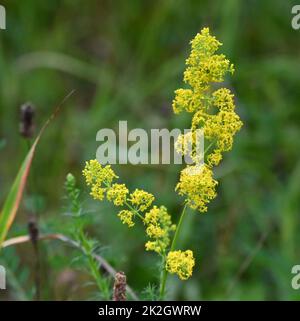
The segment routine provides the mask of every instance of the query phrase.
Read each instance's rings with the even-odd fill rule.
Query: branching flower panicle
[[[208,28],[204,28],[191,42],[192,51],[186,62],[187,67],[184,73],[184,81],[190,88],[176,90],[173,105],[173,109],[176,114],[184,111],[192,113],[191,132],[186,138],[193,137],[197,130],[202,129],[205,141],[208,147],[205,154],[206,165],[202,166],[202,170],[198,169],[197,173],[192,173],[189,166],[181,172],[180,180],[176,187],[177,192],[181,195],[186,197],[186,202],[188,206],[201,212],[207,212],[207,205],[216,195],[215,189],[217,185],[217,181],[213,179],[213,173],[212,168],[220,163],[222,159],[223,152],[229,151],[232,147],[234,135],[240,130],[242,123],[239,117],[235,112],[234,96],[229,89],[225,88],[214,89],[213,84],[223,82],[226,74],[234,72],[233,64],[222,54],[216,54],[217,51],[222,44],[213,36],[210,35]],[[182,146],[182,142],[185,137],[180,136],[175,146]],[[191,155],[192,160],[197,164],[195,155]],[[186,154],[187,150],[182,148],[181,153]],[[180,148],[176,148],[180,153]]]
[[[141,219],[148,239],[145,245],[146,251],[154,251],[161,256],[163,264],[163,270],[160,289],[160,298],[164,297],[167,273],[177,274],[181,280],[187,280],[192,274],[195,262],[192,250],[181,251],[176,249],[176,242],[187,206],[201,212],[206,212],[208,203],[216,197],[216,187],[218,183],[213,177],[213,167],[219,164],[222,159],[224,153],[232,148],[234,135],[240,130],[242,123],[239,117],[235,112],[234,96],[228,88],[214,88],[214,84],[223,82],[227,73],[234,73],[233,64],[222,54],[216,54],[221,44],[215,37],[210,35],[208,28],[204,28],[191,42],[191,52],[186,62],[187,67],[183,77],[187,88],[181,88],[175,91],[175,97],[172,104],[174,113],[187,112],[192,114],[191,131],[179,136],[174,148],[183,156],[189,155],[193,162],[181,171],[179,181],[175,188],[178,194],[185,197],[185,205],[176,228],[172,222],[170,214],[164,206],[152,206],[154,199],[153,195],[141,189],[136,189],[131,193],[125,184],[121,184],[114,182],[118,177],[109,166],[102,166],[95,160],[87,161],[83,174],[94,198],[101,201],[106,199],[121,208],[118,215],[122,223],[130,227],[135,226],[135,219]],[[199,161],[203,159],[203,155],[198,155],[195,146],[197,142],[199,131],[204,135],[204,140],[208,147],[205,149],[204,164],[200,165]],[[171,243],[171,238],[174,231],[174,235]]]
[[[135,189],[131,194],[125,184],[113,183],[113,181],[119,177],[113,172],[110,166],[103,167],[97,160],[88,161],[83,172],[87,183],[91,188],[91,195],[97,200],[103,201],[105,198],[116,206],[123,207],[117,215],[123,224],[124,224],[132,228],[135,224],[134,220],[136,216],[141,219],[144,224],[147,237],[150,239],[145,245],[146,250],[154,251],[160,254],[164,255],[166,250],[170,243],[171,234],[175,229],[175,225],[172,224],[171,217],[164,206],[159,207],[154,206],[150,209],[154,200],[154,196],[150,193],[140,189]],[[148,212],[144,215],[143,213],[148,210]]]

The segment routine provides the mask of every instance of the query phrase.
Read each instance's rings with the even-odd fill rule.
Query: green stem
[[[110,299],[108,285],[105,279],[100,275],[98,263],[95,260],[92,254],[91,252],[87,253],[89,264],[90,270],[93,277],[97,285],[104,300],[108,300]]]
[[[137,211],[139,210],[137,210],[127,202],[127,199],[124,203],[129,209],[143,221],[144,221],[144,217]],[[108,188],[109,188],[112,186],[104,182],[105,186]]]
[[[187,204],[186,203],[183,209],[177,226],[176,229],[171,245],[170,252],[173,251],[174,251],[178,237],[186,211]],[[166,261],[164,257],[163,268],[163,272],[161,280],[160,295],[160,300],[162,300],[164,299],[166,283],[168,275],[168,273],[165,267],[165,265]]]
[[[210,149],[216,141],[216,139],[213,139],[212,141],[206,149],[205,148],[204,155],[210,150]]]
[[[90,272],[95,281],[98,288],[99,289],[103,299],[105,300],[109,300],[110,298],[110,292],[108,286],[107,280],[105,278],[100,272],[99,266],[95,259],[93,255],[93,251],[83,231],[79,228],[80,230],[78,231],[79,235],[79,240],[83,250],[88,260],[88,261]]]
[[[39,301],[41,297],[40,292],[41,294],[40,283],[40,273],[41,261],[39,253],[39,245],[37,241],[32,240],[33,250],[34,248],[35,262],[34,280],[35,284],[36,300]],[[28,194],[31,194],[30,193],[34,196],[33,201],[34,199],[34,206],[32,210],[34,218],[35,219],[37,225],[38,218],[37,207],[38,209],[36,198],[34,194],[37,191],[34,176],[34,170],[32,165],[31,170],[31,174],[28,179],[29,183],[27,189]],[[31,138],[26,138],[27,153],[29,153],[31,149],[32,143],[30,139]],[[28,223],[29,221],[29,216],[28,218]]]
[[[187,204],[186,203],[183,209],[177,226],[176,229],[171,246],[170,252],[171,251],[173,251],[175,249],[177,240],[182,224],[186,211]]]
[[[125,200],[125,205],[132,211],[143,221],[144,221],[144,219],[142,215],[133,207],[126,201]]]

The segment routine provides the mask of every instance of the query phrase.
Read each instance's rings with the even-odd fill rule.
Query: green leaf
[[[40,134],[35,141],[22,164],[20,169],[9,193],[5,201],[0,217],[0,248],[3,241],[4,241],[7,234],[14,220],[22,198],[23,193],[26,183],[29,172],[32,162],[36,147],[40,137]]]
[[[15,218],[22,199],[23,193],[27,180],[32,162],[35,153],[36,147],[44,131],[52,120],[55,118],[59,111],[61,106],[73,93],[73,91],[69,94],[68,94],[58,106],[50,117],[46,122],[40,131],[31,148],[25,158],[21,166],[9,193],[4,203],[4,205],[0,215],[0,249]]]

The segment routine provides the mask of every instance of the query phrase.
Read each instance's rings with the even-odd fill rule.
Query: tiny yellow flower
[[[217,181],[213,179],[213,174],[211,169],[206,165],[200,166],[189,166],[182,170],[181,173],[179,182],[176,187],[177,192],[178,191],[179,195],[186,196],[186,201],[189,206],[193,209],[197,209],[201,212],[207,212],[207,203],[211,200],[216,197],[216,193],[215,189],[217,184]]]
[[[109,201],[113,201],[114,205],[119,206],[123,206],[126,201],[127,195],[129,192],[129,191],[125,185],[126,184],[121,184],[115,183],[108,189],[107,194],[107,198]]]
[[[225,88],[221,88],[217,90],[212,94],[213,99],[212,101],[214,106],[216,106],[219,110],[228,111],[234,111],[235,107],[234,100],[234,96],[229,89]]]
[[[132,193],[131,193],[129,197],[129,201],[138,211],[142,211],[142,212],[148,209],[151,205],[154,200],[154,196],[151,194],[143,190],[137,189]]]
[[[91,160],[88,162],[86,162],[86,165],[83,171],[83,174],[86,180],[87,185],[102,185],[100,184],[110,185],[115,178],[119,177],[115,174],[110,165],[106,165],[104,168],[97,160]]]
[[[171,232],[175,231],[176,225],[172,224],[171,217],[168,213],[166,208],[163,206],[160,207],[154,206],[150,211],[145,214],[144,223],[147,225],[146,232],[151,241],[149,241],[145,244],[146,250],[154,251],[158,253],[163,254],[170,243]]]
[[[210,154],[209,154],[207,158],[207,162],[210,167],[218,165],[222,159],[221,149],[220,151],[220,149],[216,149]]]
[[[164,236],[166,232],[167,231],[165,231],[160,227],[156,225],[152,224],[151,224],[147,227],[146,231],[147,235],[151,238],[160,238]]]
[[[195,104],[192,104],[193,96],[193,91],[190,89],[182,89],[182,88],[175,91],[175,95],[176,95],[172,105],[173,109],[176,114],[184,110],[191,112],[198,107],[193,105]]]
[[[87,186],[91,186],[91,190],[90,194],[94,199],[102,201],[104,199],[107,188],[117,176],[111,168],[110,165],[104,167],[96,160],[91,160],[88,162],[86,162],[86,165],[83,171],[83,174],[86,180]]]
[[[156,207],[158,206],[153,206],[153,207],[150,211],[145,214],[144,222],[147,224],[158,224],[160,217],[160,208]]]
[[[161,252],[161,248],[156,241],[148,241],[147,243],[146,241],[145,247],[146,251],[153,251],[159,253]]]
[[[105,188],[100,187],[100,185],[94,184],[91,188],[91,189],[90,195],[96,200],[100,200],[101,202],[104,198],[105,192]]]
[[[128,226],[128,227],[132,227],[136,224],[133,221],[134,213],[132,211],[126,210],[121,210],[118,214],[118,216],[123,224],[129,225]]]
[[[193,252],[190,250],[183,251],[180,250],[176,251],[172,251],[168,253],[166,261],[166,268],[169,273],[173,274],[177,274],[181,280],[186,280],[192,275],[194,264],[195,266],[195,260],[193,256]]]

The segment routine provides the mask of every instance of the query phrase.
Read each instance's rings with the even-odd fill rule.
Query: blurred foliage
[[[117,128],[119,120],[128,120],[129,128],[188,128],[189,116],[174,117],[170,109],[175,89],[181,86],[185,60],[189,50],[188,42],[204,26],[209,26],[213,34],[224,43],[222,50],[235,64],[236,72],[231,83],[226,83],[235,91],[239,113],[245,125],[238,135],[232,152],[227,154],[216,175],[220,182],[217,199],[210,205],[208,214],[202,215],[189,211],[180,240],[182,247],[189,247],[196,252],[197,265],[193,277],[182,284],[174,277],[169,278],[169,299],[300,299],[300,293],[291,288],[291,268],[300,261],[299,205],[300,195],[300,116],[299,101],[300,31],[291,29],[291,8],[295,1],[252,0],[248,1],[226,0],[97,1],[69,0],[35,1],[2,0],[7,10],[7,31],[0,31],[0,198],[2,204],[26,150],[26,144],[18,135],[19,105],[30,100],[37,108],[36,127],[40,128],[58,102],[72,89],[77,89],[74,97],[65,105],[61,114],[42,139],[33,164],[32,181],[10,236],[25,234],[28,214],[38,212],[41,232],[54,232],[62,210],[63,181],[67,173],[72,171],[83,186],[81,172],[85,160],[94,158],[97,146],[95,139],[97,131],[102,128]],[[94,223],[87,232],[104,246],[104,255],[116,269],[124,271],[131,286],[140,292],[155,280],[156,256],[145,252],[141,229],[129,230],[120,223],[112,206],[93,202],[86,193],[84,202],[94,214]],[[42,247],[43,258],[42,281],[44,299],[89,299],[89,289],[85,285],[86,277],[71,264],[75,254],[68,248],[57,243],[45,242]],[[115,170],[130,187],[140,187],[156,194],[159,203],[166,205],[175,217],[180,213],[181,201],[174,191],[180,167],[176,165],[146,166],[118,165]],[[30,245],[19,245],[13,250],[5,250],[0,259],[9,269],[9,299],[32,299],[33,275],[32,249]]]

